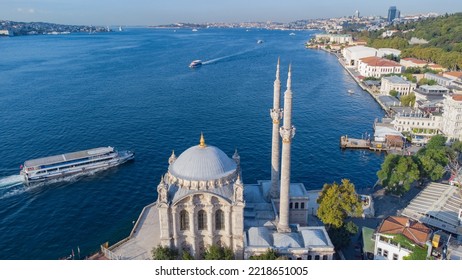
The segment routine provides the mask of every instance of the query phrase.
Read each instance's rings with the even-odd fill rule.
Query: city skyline
[[[105,25],[156,25],[180,22],[200,23],[213,22],[236,22],[259,21],[289,22],[302,19],[332,18],[346,16],[353,16],[357,9],[362,16],[378,16],[387,17],[387,13],[390,6],[395,6],[401,11],[401,15],[405,15],[434,12],[440,14],[458,12],[462,11],[462,2],[456,2],[444,0],[438,2],[423,0],[417,5],[411,1],[398,1],[381,0],[375,1],[372,6],[369,2],[357,0],[350,1],[332,0],[321,2],[308,1],[300,3],[296,0],[279,1],[269,0],[257,0],[251,1],[237,0],[217,3],[204,0],[191,1],[185,0],[174,0],[166,2],[155,2],[146,0],[120,1],[101,0],[96,2],[88,0],[5,0],[0,11],[0,19],[27,22],[38,21],[68,24]]]

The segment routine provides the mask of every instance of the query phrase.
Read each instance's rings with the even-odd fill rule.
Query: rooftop
[[[429,237],[431,233],[431,229],[419,222],[413,221],[406,217],[390,216],[385,219],[378,228],[377,232],[383,234],[401,234],[413,242],[417,244],[421,245],[425,244]]]
[[[408,61],[413,62],[411,63],[418,64],[426,65],[429,63],[427,62],[426,61],[414,58],[401,58],[401,60]]]
[[[374,56],[370,56],[372,57],[368,57],[360,59],[362,62],[368,64],[369,66],[388,67],[398,67],[402,66],[398,63],[394,61],[382,58],[381,58]]]
[[[416,196],[402,212],[401,215],[417,220],[425,224],[453,233],[457,234],[457,230],[460,226],[459,221],[459,211],[462,207],[462,200],[458,188],[447,184],[435,183],[431,183]]]
[[[382,80],[386,80],[390,82],[390,83],[397,84],[410,84],[412,83],[399,76],[389,76],[387,77],[383,77]]]

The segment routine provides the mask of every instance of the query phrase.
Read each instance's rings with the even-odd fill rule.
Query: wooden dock
[[[387,147],[385,147],[382,143],[378,143],[374,141],[371,141],[367,139],[362,139],[350,138],[347,136],[341,136],[340,139],[340,147],[343,149],[365,149],[375,151],[388,151]]]

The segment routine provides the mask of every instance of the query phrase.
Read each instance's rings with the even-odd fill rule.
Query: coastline
[[[363,90],[369,93],[380,106],[385,112],[387,115],[389,114],[388,109],[380,100],[378,97],[378,95],[374,93],[361,82],[358,78],[351,70],[351,69],[346,66],[343,61],[342,57],[338,54],[327,50],[323,48],[318,48],[318,50],[321,50],[333,55],[336,56],[339,63],[347,72],[356,82],[359,87]]]

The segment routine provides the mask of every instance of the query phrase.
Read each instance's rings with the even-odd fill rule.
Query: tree
[[[185,250],[184,249],[182,256],[182,260],[194,260],[194,258],[190,253],[189,251]]]
[[[394,90],[390,90],[389,95],[395,97],[397,97],[399,93],[399,92],[393,89]]]
[[[178,258],[178,251],[167,246],[163,246],[159,245],[157,247],[153,248],[152,252],[152,256],[154,260],[174,260]]]
[[[351,241],[351,237],[355,235],[358,231],[357,225],[353,223],[355,222],[350,221],[349,222],[344,224],[339,228],[329,228],[328,230],[328,234],[336,250],[340,250],[344,248],[348,247]]]
[[[410,94],[401,96],[400,99],[402,105],[404,106],[413,107],[415,103],[416,97],[414,93],[412,93]]]
[[[266,252],[260,255],[255,255],[250,257],[251,260],[276,260],[280,258],[280,256],[276,250],[269,248],[268,248]]]
[[[381,167],[381,169],[377,173],[379,179],[382,185],[388,193],[399,195],[403,194],[410,190],[410,187],[413,182],[419,179],[420,172],[418,164],[415,161],[414,157],[410,157],[390,154],[386,157],[384,162]]]
[[[342,179],[342,183],[340,186],[335,182],[331,184],[325,184],[317,200],[319,207],[316,214],[327,227],[340,228],[344,223],[344,221],[349,215],[354,216],[359,216],[362,212],[362,205],[355,191],[355,186],[347,179]]]
[[[455,151],[445,145],[447,138],[441,135],[435,135],[430,139],[425,148],[421,149],[417,154],[418,159],[421,172],[421,177],[429,177],[432,181],[436,181],[442,178],[446,171],[445,167],[449,164],[451,159],[454,155]]]
[[[234,254],[232,250],[230,248],[224,247],[219,246],[215,244],[214,244],[207,248],[207,249],[204,253],[204,259],[207,260],[230,260],[234,259]]]

